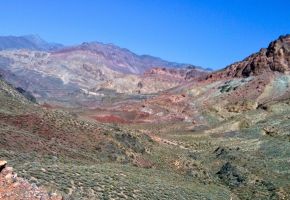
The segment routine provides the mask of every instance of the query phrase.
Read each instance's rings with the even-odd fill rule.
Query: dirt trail
[[[147,132],[146,131],[144,132],[143,133],[150,137],[153,141],[158,142],[160,144],[165,144],[173,146],[176,146],[182,149],[186,149],[186,150],[190,148],[185,147],[184,144],[183,144],[180,142],[172,140],[167,140],[169,139],[162,138],[158,136],[153,133]]]

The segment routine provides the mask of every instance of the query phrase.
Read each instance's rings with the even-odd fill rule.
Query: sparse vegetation
[[[234,77],[212,79],[218,77],[214,73],[203,80],[190,82],[160,94],[152,96],[120,94],[110,89],[103,89],[104,94],[110,94],[102,99],[108,103],[97,109],[75,108],[57,108],[47,105],[39,105],[24,97],[25,91],[18,89],[19,93],[11,86],[0,79],[0,160],[7,160],[19,175],[29,181],[31,185],[42,186],[50,193],[59,193],[66,199],[233,199],[290,199],[290,168],[289,164],[290,144],[290,106],[288,85],[290,75],[272,74],[246,78],[241,78],[237,68]],[[247,75],[261,71],[260,64],[255,69],[246,68]],[[246,63],[254,60],[259,53],[247,58]],[[226,70],[239,66],[244,66],[243,62],[238,62]],[[142,90],[146,85],[134,84]],[[231,71],[227,71],[228,76],[233,75]],[[91,70],[89,65],[84,67]]]

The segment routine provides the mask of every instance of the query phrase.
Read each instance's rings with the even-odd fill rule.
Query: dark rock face
[[[137,87],[141,89],[143,86],[142,82],[138,82]]]
[[[6,167],[7,161],[3,160],[0,160],[0,172]]]
[[[36,103],[37,102],[35,97],[28,91],[26,91],[20,87],[17,87],[16,90],[23,95],[30,101],[34,103]]]
[[[245,178],[238,170],[238,169],[229,162],[227,162],[227,163],[223,165],[219,171],[217,173],[218,177],[224,182],[231,187],[237,187],[241,185],[245,180]]]

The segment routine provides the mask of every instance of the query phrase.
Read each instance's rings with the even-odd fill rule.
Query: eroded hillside
[[[1,80],[0,101],[1,105],[0,116],[0,157],[14,167],[20,177],[25,178],[29,183],[41,186],[47,191],[60,195],[64,198],[87,199],[290,199],[290,169],[289,165],[290,143],[290,112],[289,39],[289,34],[271,43],[268,48],[220,71],[208,75],[187,71],[179,71],[157,68],[147,72],[144,76],[154,77],[153,82],[157,79],[164,83],[163,78],[177,80],[178,84],[172,88],[144,98],[139,94],[131,98],[117,96],[101,106],[92,108],[64,108],[47,104],[39,105],[32,102],[11,86]],[[146,87],[138,82],[139,88]]]

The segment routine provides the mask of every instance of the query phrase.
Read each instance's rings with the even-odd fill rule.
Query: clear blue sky
[[[0,35],[14,35],[37,34],[47,40],[67,44],[75,44],[87,41],[97,41],[115,44],[129,49],[139,54],[149,54],[173,61],[194,64],[217,69],[225,66],[267,46],[269,42],[282,34],[290,33],[290,0],[284,0],[197,0],[45,0],[8,0],[0,2]]]

